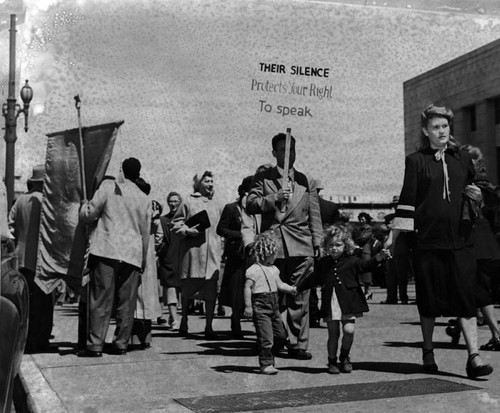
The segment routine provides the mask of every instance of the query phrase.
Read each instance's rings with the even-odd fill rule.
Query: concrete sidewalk
[[[351,374],[330,375],[326,373],[327,349],[327,328],[311,329],[309,350],[314,355],[311,361],[302,361],[286,358],[277,358],[276,367],[281,371],[275,376],[265,376],[258,374],[254,329],[251,322],[244,322],[244,330],[248,333],[243,340],[229,340],[229,316],[214,319],[214,328],[226,337],[217,341],[206,341],[203,336],[204,316],[192,315],[189,319],[190,337],[183,338],[166,327],[154,325],[152,347],[146,350],[131,351],[122,356],[104,354],[100,359],[78,358],[75,354],[77,335],[77,306],[66,304],[55,308],[54,342],[60,346],[60,354],[25,355],[21,366],[22,380],[30,410],[37,412],[193,412],[174,399],[250,393],[264,402],[270,391],[285,398],[285,390],[296,389],[293,393],[300,397],[304,389],[334,386],[345,397],[325,404],[320,400],[304,406],[263,409],[259,406],[260,411],[330,412],[335,411],[364,412],[500,412],[500,352],[481,352],[484,361],[493,365],[496,369],[492,376],[479,380],[469,380],[465,373],[466,351],[462,341],[458,348],[453,346],[444,331],[447,319],[439,319],[435,330],[436,360],[441,372],[435,375],[423,375],[421,367],[421,337],[416,305],[384,305],[379,302],[385,298],[385,290],[376,289],[370,304],[370,312],[356,322],[355,340],[351,354],[354,370]],[[464,390],[431,394],[379,397],[398,384],[404,384],[410,379],[426,379],[431,387],[436,379],[443,383],[463,385]],[[482,326],[479,330],[479,343],[483,344],[490,339],[489,329]],[[362,394],[368,387],[374,396],[365,400],[349,399],[350,395]],[[208,409],[211,399],[202,399]],[[253,411],[253,405],[249,403],[247,411]],[[414,298],[414,292],[411,285],[410,298]]]

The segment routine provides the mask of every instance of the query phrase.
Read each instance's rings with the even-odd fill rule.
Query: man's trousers
[[[126,263],[101,257],[92,256],[93,269],[90,279],[89,310],[89,330],[87,338],[87,348],[92,351],[102,351],[109,326],[114,302],[116,303],[116,327],[113,342],[115,349],[126,350],[131,336],[136,305],[138,286],[140,282],[140,274],[136,267]]]
[[[294,296],[290,294],[286,294],[280,293],[280,307],[282,318],[288,333],[289,342],[288,347],[291,350],[307,350],[309,338],[309,298],[310,290],[306,290]],[[283,259],[276,259],[275,264],[280,271],[280,277],[282,281],[290,285],[294,285],[298,281],[307,278],[313,271],[314,261],[312,257],[290,257]]]

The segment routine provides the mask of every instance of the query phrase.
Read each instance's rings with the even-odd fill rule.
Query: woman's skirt
[[[476,262],[472,246],[456,250],[416,250],[414,265],[417,307],[421,316],[430,318],[443,316],[448,317],[476,317],[476,311]]]
[[[244,260],[237,258],[232,259],[228,258],[225,265],[223,278],[219,295],[219,304],[230,307],[233,309],[242,310],[244,307],[244,291],[245,275]]]

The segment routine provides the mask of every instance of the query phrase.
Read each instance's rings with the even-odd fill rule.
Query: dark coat
[[[481,179],[474,182],[482,191],[484,205],[478,216],[474,220],[474,251],[477,259],[490,260],[500,260],[500,247],[494,231],[497,226],[497,216],[500,206],[500,188],[485,179]]]
[[[325,225],[330,225],[335,223],[340,220],[340,212],[337,204],[331,201],[326,200],[320,197],[319,198],[319,202],[322,224]]]
[[[171,231],[171,223],[173,216],[172,212],[160,217],[160,223],[162,226],[164,238],[157,249],[158,261],[158,269],[159,277],[163,286],[181,288],[180,273],[181,258],[180,253],[180,236],[173,231]]]
[[[237,202],[226,204],[222,212],[220,220],[217,226],[217,234],[225,238],[224,249],[224,255],[226,259],[219,297],[219,304],[231,307],[235,311],[240,312],[244,307],[244,286],[245,280],[244,263],[244,250],[241,230],[242,222],[242,214]]]
[[[353,255],[344,255],[335,261],[331,256],[326,256],[317,262],[314,273],[301,285],[297,287],[300,292],[313,287],[317,285],[324,286],[322,301],[328,305],[331,301],[333,293],[335,289],[342,314],[352,314],[370,311],[361,286],[359,275],[370,271],[380,264],[374,257],[369,259],[363,259]]]
[[[233,258],[236,256],[241,259],[243,256],[243,245],[241,229],[242,223],[242,217],[241,210],[237,202],[226,204],[223,210],[217,227],[217,234],[225,239],[224,246],[224,255],[228,258]]]
[[[415,230],[418,247],[424,249],[459,249],[472,244],[473,238],[472,234],[464,230],[462,223],[463,192],[466,185],[471,183],[474,178],[474,168],[469,154],[464,150],[446,149],[445,156],[449,178],[450,201],[443,199],[443,192],[444,176],[442,162],[435,159],[436,150],[429,148],[410,154],[406,159],[405,175],[393,229]]]

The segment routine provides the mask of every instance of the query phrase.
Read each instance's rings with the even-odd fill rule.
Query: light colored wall
[[[434,101],[438,104],[450,107],[454,112],[454,135],[461,144],[469,143],[480,147],[485,156],[490,178],[493,182],[497,182],[496,129],[494,117],[494,105],[491,99],[500,96],[500,40],[496,40],[484,46],[405,82],[404,87],[405,113],[405,153],[408,154],[414,151],[415,136],[420,133],[420,114],[426,102]],[[466,107],[476,105],[476,130],[472,131]]]

